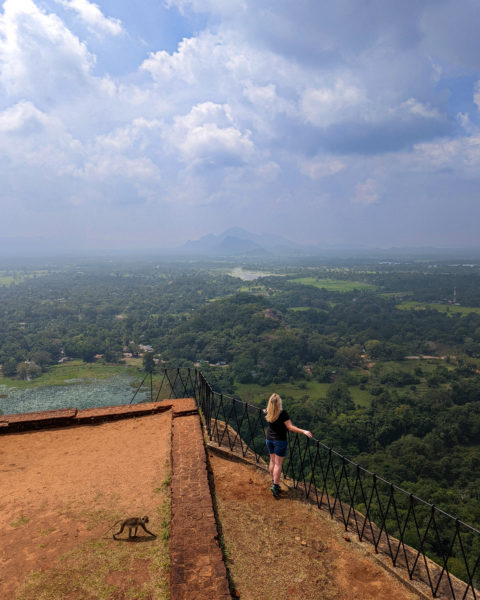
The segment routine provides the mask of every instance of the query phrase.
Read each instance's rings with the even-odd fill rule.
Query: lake
[[[265,277],[275,275],[271,273],[259,271],[253,271],[245,270],[240,267],[235,267],[229,274],[233,277],[239,278],[245,281],[253,281],[261,277]]]

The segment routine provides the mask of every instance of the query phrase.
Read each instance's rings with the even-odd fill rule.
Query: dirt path
[[[161,484],[168,476],[171,416],[166,413],[157,415],[95,425],[0,436],[0,598],[39,598],[38,584],[43,573],[56,583],[44,598],[96,598],[96,590],[118,590],[108,597],[123,598],[122,591],[135,583],[140,587],[150,580],[149,568],[152,558],[146,551],[150,547],[163,554],[161,536],[147,544],[127,544],[114,542],[105,530],[118,519],[146,514],[150,516],[149,530],[161,534],[162,503],[166,494]],[[98,580],[89,591],[73,579],[86,580],[92,576],[90,561],[95,563],[94,569],[98,569]],[[148,598],[162,597],[161,592]]]
[[[342,527],[316,508],[296,498],[294,490],[283,492],[281,500],[275,500],[269,490],[269,475],[251,466],[221,458],[209,452],[213,473],[215,492],[227,556],[227,565],[239,599],[248,600],[418,600],[418,596],[408,590],[364,552],[361,547],[345,540]]]

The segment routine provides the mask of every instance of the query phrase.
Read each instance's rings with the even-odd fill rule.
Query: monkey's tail
[[[102,537],[112,530],[114,527],[120,523],[121,523],[121,519],[117,521],[114,524],[102,534]]]

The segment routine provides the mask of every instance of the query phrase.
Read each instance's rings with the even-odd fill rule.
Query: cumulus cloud
[[[170,139],[173,145],[177,147],[183,160],[195,166],[199,164],[206,164],[212,166],[232,166],[244,164],[253,156],[254,148],[249,131],[242,132],[234,124],[229,106],[207,102],[194,107],[187,115],[175,118],[175,123],[171,133]]]
[[[87,26],[93,32],[112,35],[118,35],[124,31],[120,20],[112,17],[105,17],[98,5],[87,0],[54,0],[59,4],[77,13],[79,17]]]
[[[243,0],[167,0],[167,6],[171,7],[175,6],[183,13],[187,12],[190,9],[196,12],[219,15],[238,14],[246,10],[248,6],[247,2]]]
[[[29,101],[21,101],[0,113],[0,132],[5,133],[13,133],[22,134],[29,132],[41,130],[44,131],[45,127],[52,124],[52,120],[46,114],[39,110]]]
[[[60,173],[72,172],[72,162],[81,150],[81,144],[70,135],[59,119],[40,110],[32,103],[28,101],[21,101],[1,112],[0,113],[0,152],[3,158],[3,163],[0,168],[7,169],[13,166],[17,169],[21,168],[24,173],[24,177],[29,178],[29,168],[33,166],[42,166],[46,172],[53,172]]]
[[[73,34],[55,14],[43,12],[32,0],[6,0],[3,5],[3,13],[0,17],[0,81],[9,95],[26,98],[51,98],[75,94],[84,83],[94,62],[94,58],[88,51],[86,45]]]

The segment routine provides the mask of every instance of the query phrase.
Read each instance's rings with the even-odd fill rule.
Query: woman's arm
[[[292,424],[291,420],[287,420],[289,421],[285,421],[285,425],[290,431],[303,434],[310,438],[312,437],[312,433],[310,431],[301,429]]]

